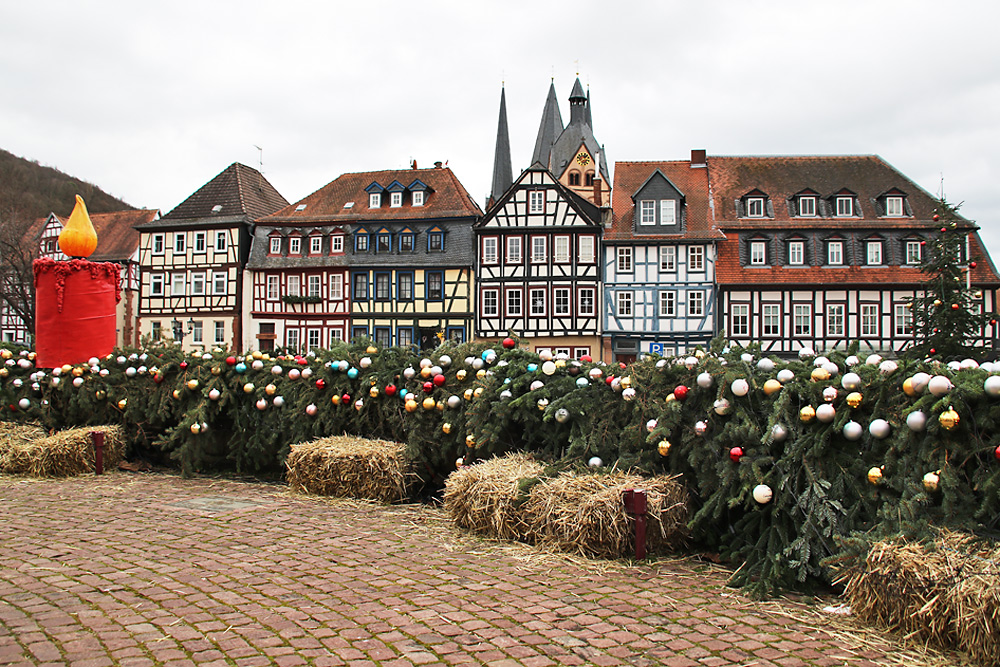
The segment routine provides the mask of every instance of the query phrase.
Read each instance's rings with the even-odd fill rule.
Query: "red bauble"
[[[991,319],[990,322],[991,325],[995,325],[997,324],[997,320],[993,319]]]
[[[951,306],[952,310],[958,310],[959,308],[959,304],[952,304]]]
[[[729,455],[730,459],[734,462],[739,462],[741,459],[744,453],[742,448],[738,446],[735,446],[730,449]]]
[[[580,357],[580,361],[583,362],[587,363],[592,362],[592,357],[589,355],[583,355]]]
[[[932,218],[934,221],[938,221],[940,217],[938,214],[934,214]]]
[[[503,339],[502,343],[503,349],[513,349],[516,345],[516,341],[512,338],[508,337]]]
[[[929,351],[930,354],[934,354],[936,353],[936,349],[935,348],[931,348]]]
[[[188,367],[188,363],[186,361],[182,361],[179,365],[182,370],[187,368]]]
[[[236,357],[234,356],[228,356],[226,359],[226,364],[230,366],[234,366],[237,362]]]
[[[154,375],[154,381],[156,384],[160,384],[163,380],[164,379],[162,375],[158,373]]]
[[[678,385],[673,392],[675,399],[681,401],[685,400],[689,390],[686,386],[682,385]]]
[[[346,393],[344,393],[341,398],[342,399],[342,403],[346,405],[350,403],[351,399],[351,398],[350,394]]]
[[[998,445],[994,452],[995,456],[999,461],[1000,459],[1000,445]]]
[[[434,387],[434,383],[430,381],[428,381],[423,383],[423,391],[426,393],[430,393],[433,391]]]
[[[445,375],[441,374],[433,376],[433,381],[434,385],[440,387],[445,385],[446,379]]]
[[[971,269],[975,269],[977,267],[977,263],[975,261],[971,261],[973,262],[970,262],[969,266]]]
[[[315,385],[318,390],[321,390],[325,388],[326,384],[324,379],[321,378],[316,380]]]
[[[614,380],[614,376],[610,375],[606,377],[605,381],[608,386],[610,386]]]
[[[940,229],[941,233],[945,233],[946,232],[946,228],[943,227]]]
[[[296,358],[297,363],[300,365],[307,365],[308,363],[308,359],[300,356]]]
[[[390,397],[394,396],[397,392],[396,385],[390,384],[385,387],[385,394]]]
[[[625,363],[621,362],[619,362],[619,364],[620,368],[624,370],[627,367]]]

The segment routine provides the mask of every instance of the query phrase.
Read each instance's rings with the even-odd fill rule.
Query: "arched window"
[[[580,173],[575,171],[571,171],[569,175],[569,186],[580,186]]]
[[[589,187],[593,187],[595,175],[594,172],[587,172],[585,180],[585,185]]]

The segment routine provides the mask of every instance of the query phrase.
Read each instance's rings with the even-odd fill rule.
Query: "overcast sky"
[[[554,79],[565,122],[569,120],[568,97],[576,75],[591,91],[595,134],[613,161],[687,159],[692,148],[705,148],[710,155],[771,154],[878,154],[934,195],[941,189],[980,225],[994,259],[1000,261],[1000,10],[998,2],[854,1],[576,2],[327,2],[245,0],[241,2],[38,2],[0,0],[0,148],[91,182],[132,205],[168,211],[234,161],[257,167],[293,203],[346,172],[407,167],[414,158],[422,168],[445,160],[482,207],[490,185],[501,83],[505,81],[515,177],[529,162],[549,83]]]

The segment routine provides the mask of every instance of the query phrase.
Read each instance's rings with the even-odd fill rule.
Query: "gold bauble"
[[[661,440],[658,444],[657,448],[660,455],[663,456],[667,456],[672,446],[670,442],[666,440]]]
[[[72,370],[72,366],[68,364],[64,364],[61,368],[62,373],[67,374],[71,372]]]
[[[71,372],[74,377],[81,377],[84,373],[84,369],[81,367],[74,367]]]
[[[335,405],[339,405],[341,402],[341,396],[338,394],[336,394],[331,397],[331,403]]]
[[[370,397],[375,398],[379,396],[379,390],[376,386],[371,386],[369,390],[369,393]]]
[[[217,366],[213,366],[211,369],[212,376],[213,375],[217,376],[221,374],[221,367]]]
[[[923,476],[922,483],[925,490],[932,493],[938,491],[940,479],[938,472],[928,472]]]
[[[911,377],[905,379],[902,384],[903,391],[907,396],[914,397],[918,394],[914,387],[913,378]]]
[[[12,358],[13,355],[11,351],[6,349],[3,349],[0,353],[0,357],[1,357],[5,360]]]
[[[251,355],[254,360],[258,360],[262,359],[263,355],[260,351],[253,351]]]
[[[474,390],[473,395],[478,398],[479,397],[483,394],[484,388],[482,387],[478,387]]]
[[[127,399],[124,398],[118,401],[118,407],[123,410],[126,408],[127,404]]]
[[[174,399],[180,399],[181,397],[180,391],[178,389],[174,389],[176,390],[173,390],[172,395]]]
[[[631,388],[631,376],[625,376],[620,379],[620,384],[623,389]]]
[[[694,354],[696,358],[700,359],[704,358],[705,354],[701,349],[697,349]]]
[[[423,400],[423,405],[424,409],[429,410],[435,409],[436,405],[435,399],[431,397],[428,397]]]
[[[470,434],[466,436],[466,442],[467,446],[471,447],[475,446],[476,442],[475,436],[472,434]]]
[[[104,400],[106,397],[106,392],[102,390],[97,390],[95,393],[95,398],[98,400]]]
[[[765,394],[769,396],[781,390],[782,389],[782,385],[778,380],[774,379],[770,379],[765,382],[763,386],[763,390]]]
[[[425,379],[430,378],[432,374],[431,367],[425,365],[420,371],[420,376]]]
[[[442,425],[442,431],[446,434],[450,434],[452,429],[451,423],[447,423],[447,422]]]
[[[555,366],[558,368],[564,368],[566,365],[566,361],[563,359],[557,359],[555,362]]]
[[[366,349],[366,353],[370,355],[375,354],[379,351],[378,350],[375,346],[368,346]]]
[[[265,393],[270,396],[276,395],[275,394],[277,390],[277,389],[276,385],[272,384],[268,384],[265,388]]]
[[[201,431],[201,427],[200,423],[196,422],[195,422],[191,424],[190,429],[191,433],[195,434],[199,434]]]
[[[255,387],[253,383],[249,383],[244,384],[243,389],[244,392],[248,394],[252,393],[255,389]]]
[[[436,401],[436,409],[443,412],[446,406],[446,402],[441,400]]]
[[[869,469],[867,475],[867,479],[871,484],[876,485],[880,483],[883,477],[883,473],[881,467],[873,467]]]
[[[949,430],[955,429],[960,420],[960,416],[951,406],[949,409],[941,413],[939,417],[939,422],[944,429]]]
[[[465,400],[471,400],[473,397],[473,389],[469,388],[471,389],[466,389],[463,394]]]
[[[465,369],[461,369],[456,372],[456,377],[458,381],[463,381],[466,379],[467,375],[467,371]]]
[[[939,299],[935,299],[937,300],[934,300],[933,304],[935,307],[939,307],[942,305],[942,301]]]
[[[811,375],[811,379],[814,381],[825,381],[830,378],[830,374],[825,368],[817,367],[812,370]]]
[[[856,408],[860,406],[863,400],[862,394],[858,392],[852,392],[847,395],[846,400],[847,404],[852,408]]]
[[[815,418],[816,414],[815,409],[811,406],[804,406],[800,411],[800,420],[804,422],[810,422]]]
[[[676,400],[676,395],[672,392],[668,394],[665,400],[666,403],[670,403]]]
[[[486,370],[484,369],[480,369],[476,372],[476,376],[479,380],[480,379],[484,378],[486,375]]]
[[[187,385],[188,389],[192,390],[192,391],[198,388],[199,384],[198,380],[196,379],[192,379],[187,382]]]
[[[9,373],[9,369],[5,367],[1,367],[3,368],[0,368],[0,377],[8,377]]]
[[[36,358],[36,352],[31,352],[28,354],[28,358],[30,361],[34,361]]]
[[[411,413],[416,411],[419,406],[415,400],[407,400],[404,405],[406,411]]]

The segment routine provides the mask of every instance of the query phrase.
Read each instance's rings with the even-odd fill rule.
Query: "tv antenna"
[[[261,147],[257,145],[252,145],[258,150],[259,154],[259,170],[262,170],[262,151],[263,151],[262,147]]]

